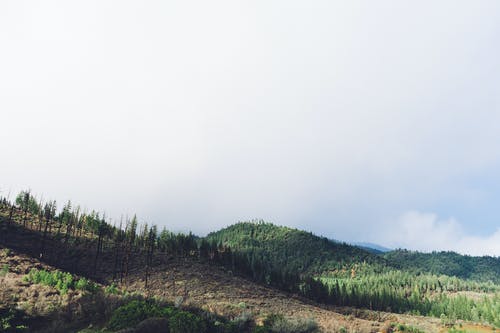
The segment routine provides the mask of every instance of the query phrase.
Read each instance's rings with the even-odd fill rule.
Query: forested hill
[[[340,269],[353,264],[365,262],[369,264],[385,265],[385,259],[358,247],[333,241],[326,238],[317,236],[311,233],[287,227],[279,226],[258,221],[260,222],[243,222],[235,224],[216,232],[211,233],[205,238],[210,242],[214,241],[230,247],[232,251],[237,251],[266,264],[284,267],[288,270],[293,271],[312,273],[319,273],[330,270]]]
[[[414,251],[402,250],[394,250],[383,255],[390,265],[396,268],[409,271],[415,273],[429,272],[438,275],[442,275],[454,276],[465,279],[469,279],[481,281],[492,281],[496,283],[500,283],[500,257],[492,257],[488,256],[478,257],[463,255],[453,252],[441,252],[423,253]]]
[[[311,233],[288,227],[278,226],[260,221],[255,222],[241,222],[215,232],[208,234],[205,240],[209,242],[215,242],[230,247],[233,252],[240,255],[251,265],[279,268],[283,271],[317,274],[348,268],[356,264],[366,263],[369,271],[379,272],[396,269],[415,274],[432,273],[430,274],[453,276],[468,280],[500,282],[500,258],[490,257],[473,257],[450,252],[443,252],[423,253],[405,250],[396,250],[379,254],[359,247],[317,236]]]

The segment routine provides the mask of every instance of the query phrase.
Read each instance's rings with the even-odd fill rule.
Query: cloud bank
[[[497,256],[500,252],[500,226],[494,233],[482,237],[467,234],[461,224],[453,218],[447,219],[440,219],[435,213],[424,213],[417,211],[409,211],[400,216],[398,219],[386,225],[382,233],[377,236],[379,240],[384,242],[393,248],[404,248],[428,252],[436,250],[453,251],[464,254],[475,255],[488,255]]]
[[[484,237],[499,230],[497,206],[500,196],[500,44],[500,1],[421,1],[409,4],[399,1],[193,1],[163,1],[93,0],[74,2],[52,0],[42,2],[0,1],[0,121],[0,190],[4,193],[27,188],[61,203],[68,199],[119,220],[121,214],[138,214],[142,221],[201,234],[241,220],[260,218],[348,241],[371,241],[386,221],[411,209],[456,217],[463,230],[457,234]],[[411,247],[419,247],[421,241],[406,233]]]

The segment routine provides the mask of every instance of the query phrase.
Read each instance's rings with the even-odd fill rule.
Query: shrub
[[[2,269],[0,271],[0,276],[2,277],[6,275],[9,271],[9,266],[8,264],[4,264],[2,267]]]
[[[178,311],[170,317],[169,322],[170,333],[201,333],[206,332],[207,327],[205,322],[200,317],[188,312],[184,311]]]
[[[95,283],[89,280],[84,278],[80,278],[76,283],[75,285],[75,289],[85,291],[94,292],[98,290],[99,288],[99,286]]]
[[[124,305],[119,307],[114,311],[108,324],[108,328],[112,330],[117,330],[135,326],[144,320],[151,317],[161,317],[164,315],[161,310],[159,306],[151,302],[144,301],[140,300],[134,300]]]
[[[167,319],[166,318],[156,317],[152,317],[154,318],[149,318],[141,322],[137,325],[135,329],[135,333],[149,333],[153,332],[158,333],[169,333],[169,324]]]
[[[276,321],[284,320],[284,316],[280,314],[270,314],[264,319],[263,323],[265,327],[272,327]]]
[[[121,306],[114,311],[108,324],[107,328],[114,331],[131,327],[144,328],[141,326],[156,325],[161,325],[166,322],[159,319],[161,318],[168,320],[168,325],[165,325],[165,331],[172,333],[202,333],[207,331],[207,322],[200,316],[190,312],[180,310],[171,306],[162,306],[153,301],[139,300],[133,300],[126,304]],[[152,320],[146,321],[149,317]]]
[[[249,328],[252,323],[253,323],[253,317],[252,312],[248,310],[244,310],[239,316],[235,317],[232,321],[232,323],[234,323],[236,327],[238,327],[240,331]]]
[[[104,290],[106,294],[111,294],[115,295],[120,294],[120,291],[117,286],[113,283],[110,285],[105,287]]]
[[[21,311],[9,308],[10,309],[0,309],[0,332],[4,333],[17,332],[21,332],[26,331],[27,327],[25,323],[26,319],[24,315]]]
[[[310,333],[318,331],[318,326],[314,319],[310,318],[286,318],[282,315],[274,314],[270,314],[264,321],[264,326],[268,328],[271,332],[278,333]]]
[[[401,323],[397,324],[393,323],[391,326],[396,328],[395,332],[399,332],[418,333],[424,333],[424,332],[415,327],[406,325]]]
[[[55,271],[51,272],[43,270],[32,269],[24,279],[25,281],[37,284],[41,284],[50,286],[54,287],[63,294],[67,294],[68,290],[80,290],[84,291],[93,292],[98,289],[98,285],[84,278],[81,278],[75,281],[74,277],[72,274],[59,271]]]

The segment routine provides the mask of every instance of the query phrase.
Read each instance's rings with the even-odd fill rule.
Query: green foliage
[[[107,325],[107,329],[114,331],[129,328],[135,327],[149,318],[166,318],[168,323],[168,328],[164,328],[169,332],[174,333],[239,333],[243,330],[234,322],[228,322],[224,319],[219,317],[215,317],[195,309],[188,310],[182,310],[170,305],[164,305],[152,300],[133,300],[116,309],[113,313]],[[246,326],[243,331],[246,331]]]
[[[94,292],[98,290],[98,285],[84,278],[76,280],[72,274],[66,272],[62,272],[57,270],[52,272],[44,270],[33,269],[24,277],[25,281],[36,284],[41,284],[49,286],[54,287],[58,290],[63,294],[65,294],[70,290],[80,290],[90,292]]]
[[[500,311],[498,299],[499,295],[479,300],[473,300],[464,296],[448,297],[446,294],[470,291],[491,293],[500,292],[500,286],[487,277],[499,278],[500,274],[496,273],[500,269],[499,258],[486,257],[476,258],[446,252],[426,255],[405,251],[395,251],[388,254],[383,258],[346,244],[341,244],[309,233],[286,227],[280,227],[259,221],[255,222],[240,223],[210,234],[200,242],[200,254],[229,267],[234,271],[252,278],[258,282],[269,284],[284,290],[290,291],[321,302],[345,306],[352,306],[392,312],[429,315],[438,317],[442,314],[450,320],[460,319],[476,321],[483,321],[498,325]],[[446,263],[449,259],[451,267],[446,273],[464,276],[471,279],[466,280],[453,276],[425,273],[425,264],[434,258],[440,267],[446,267]],[[407,265],[399,269],[393,268],[401,266],[397,259],[396,252],[410,256],[403,260]],[[463,273],[468,270],[475,271],[474,275]],[[435,266],[429,265],[431,271]],[[488,269],[488,265],[496,266]]]
[[[459,319],[473,321],[484,321],[496,325],[500,325],[500,294],[486,296],[481,299],[474,300],[463,295],[449,296],[439,288],[434,286],[445,285],[449,282],[461,280],[444,276],[440,277],[425,275],[416,276],[406,272],[394,271],[378,275],[364,275],[353,278],[344,278],[324,277],[320,280],[328,286],[327,302],[344,306],[367,307],[376,310],[404,313],[404,312],[441,317],[445,324]]]
[[[174,311],[169,319],[169,328],[171,333],[201,333],[207,331],[207,326],[203,319],[189,312],[183,311]]]
[[[120,294],[120,291],[117,286],[113,283],[112,284],[105,287],[104,290],[106,294],[111,294],[116,295]]]
[[[75,282],[74,289],[78,290],[87,291],[92,293],[97,291],[99,288],[99,286],[95,283],[83,277],[79,279]]]
[[[110,330],[117,330],[135,326],[145,319],[152,317],[160,317],[164,316],[168,313],[154,302],[138,300],[134,300],[122,306],[121,306],[114,311],[109,322],[107,326]]]
[[[318,237],[311,233],[291,228],[278,226],[260,221],[239,223],[210,234],[206,237],[207,241],[230,247],[233,252],[237,252],[241,255],[248,257],[250,262],[264,266],[278,266],[287,271],[307,273],[320,273],[327,270],[340,269],[352,263],[366,262],[381,265],[385,262],[382,258],[359,248],[327,239],[323,237]]]
[[[474,257],[465,255],[461,255],[454,252],[442,252],[422,253],[414,251],[402,250],[396,250],[385,253],[383,256],[394,268],[402,269],[410,272],[416,274],[425,272],[437,275],[444,275],[484,282],[491,281],[496,284],[500,284],[500,257],[482,256],[484,257]]]
[[[27,323],[26,325],[27,320],[23,312],[11,308],[5,309],[7,308],[0,308],[0,333],[21,332],[27,330]]]
[[[9,271],[9,266],[8,264],[4,264],[1,269],[0,272],[0,277],[4,277]]]
[[[272,314],[267,316],[263,323],[265,328],[268,332],[277,333],[308,333],[317,332],[319,328],[316,322],[311,318],[287,318],[280,314]]]
[[[394,323],[390,326],[394,329],[393,332],[399,332],[418,333],[425,333],[425,332],[415,327],[399,323],[397,324]]]
[[[17,196],[15,200],[17,206],[18,205],[22,210],[26,210],[30,213],[36,215],[40,210],[41,209],[38,203],[35,198],[31,195],[29,191],[21,191]]]
[[[162,306],[152,301],[140,300],[133,300],[115,310],[107,326],[110,330],[117,330],[125,328],[133,327],[148,318],[157,317],[164,317],[168,319],[170,333],[201,333],[207,331],[207,324],[201,317],[195,314],[168,306]]]

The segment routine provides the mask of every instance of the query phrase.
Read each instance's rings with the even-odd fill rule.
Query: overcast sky
[[[62,203],[68,199],[87,208],[105,211],[111,218],[137,213],[141,221],[156,223],[178,232],[191,230],[199,235],[241,220],[260,218],[282,225],[298,227],[338,240],[375,242],[387,246],[422,250],[447,249],[463,253],[500,255],[500,1],[289,1],[103,1],[11,1],[0,1],[0,188],[3,196],[28,187],[35,193]]]

